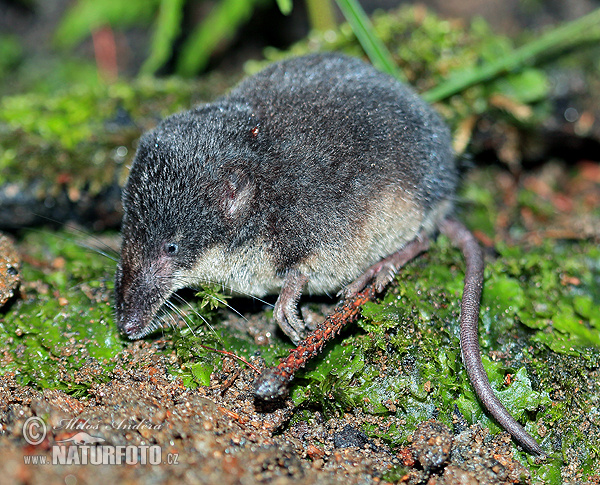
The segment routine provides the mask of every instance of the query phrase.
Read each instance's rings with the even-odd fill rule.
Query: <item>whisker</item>
[[[114,248],[109,245],[104,241],[92,233],[82,229],[73,224],[65,223],[44,215],[34,212],[34,215],[41,218],[54,223],[71,231],[77,232],[85,236],[93,239],[100,245],[105,247],[108,251],[113,253],[118,254],[118,249]],[[78,242],[75,239],[74,242]]]
[[[171,310],[179,316],[186,326],[193,334],[193,331],[184,315],[180,312],[178,308],[170,302],[165,302],[165,307]],[[178,321],[173,313],[165,311],[163,306],[163,318],[168,317],[170,321],[169,322],[169,327],[176,331],[179,328]]]
[[[178,296],[175,292],[172,297],[188,306],[189,309],[197,316],[202,320],[211,331],[213,334],[218,335],[215,329],[214,328],[206,318],[202,315],[187,301],[179,295]],[[176,306],[171,302],[169,302],[172,307]],[[176,310],[179,311],[179,309]]]
[[[69,225],[65,227],[70,231],[75,231],[82,234],[88,238],[90,238],[94,241],[100,246],[106,248],[102,251],[99,247],[89,246],[89,248],[96,250],[101,254],[111,259],[118,261],[119,250],[111,246],[104,241],[100,238],[77,227]],[[110,253],[115,255],[114,257],[109,254]]]
[[[71,231],[78,231],[84,234],[88,237],[96,240],[107,248],[109,252],[105,251],[99,248],[83,242],[82,240],[75,238],[69,238],[58,234],[54,232],[50,233],[48,230],[33,228],[27,229],[32,232],[36,232],[45,235],[51,234],[51,236],[61,240],[73,243],[92,252],[100,255],[118,264],[118,251],[99,239],[99,238],[82,230],[68,226],[64,226]],[[115,254],[115,256],[108,253],[110,252]]]
[[[159,321],[155,318],[144,328],[139,332],[140,333],[135,334],[134,338],[139,339],[144,337],[156,331],[157,330],[162,329],[164,330],[162,326]]]
[[[166,304],[170,308],[180,316],[184,322],[187,328],[194,337],[197,337],[194,327],[195,325],[192,319],[187,315],[182,312],[180,308],[176,306],[173,302],[167,300]],[[173,295],[178,299],[189,306],[193,313],[197,315],[211,331],[215,336],[218,336],[217,333],[203,315],[194,310],[194,308],[182,298],[178,295]]]
[[[88,238],[90,238],[97,242],[99,246],[104,246],[105,250],[102,250],[98,247],[90,246],[82,244],[76,239],[70,240],[64,237],[63,239],[76,243],[86,248],[94,251],[116,261],[118,259],[109,255],[112,253],[118,255],[119,251],[92,233],[80,228],[73,224],[65,223],[44,215],[33,212],[36,216],[58,225],[72,232],[76,232],[81,234]],[[44,230],[32,228],[31,230],[35,231],[44,232]]]
[[[196,285],[200,284],[209,285],[220,285],[223,289],[228,291],[231,293],[237,293],[241,295],[252,299],[272,308],[274,307],[274,304],[264,300],[248,292],[239,290],[233,290],[231,286],[226,285],[222,282],[218,282],[213,280],[203,279],[200,283],[197,278],[193,278],[179,275],[175,277],[163,276],[157,276],[158,279],[163,278],[165,279],[170,278],[176,283],[182,283],[184,287],[193,289],[195,291],[201,291]]]
[[[255,372],[255,373],[260,374],[260,370],[255,366],[245,359],[229,351],[215,348],[201,343],[196,344],[202,348],[211,352],[215,352],[229,357],[237,360],[245,364]],[[187,323],[187,319],[172,302],[168,301],[164,303],[168,308],[172,309],[178,313],[183,318],[192,334],[195,338],[197,336],[192,328]],[[165,316],[169,316],[175,323],[175,320],[172,314],[165,313],[160,316],[160,318],[163,322]],[[175,328],[175,325],[172,326]]]
[[[118,257],[114,257],[104,251],[103,251],[98,248],[84,243],[80,241],[72,241],[74,242],[79,246],[101,255],[110,260],[116,263],[120,262],[119,261]]]
[[[178,328],[178,321],[174,314],[176,314],[186,325],[189,328],[188,320],[181,310],[175,305],[171,301],[166,301],[162,307],[164,312],[164,308],[168,308],[172,312],[168,312],[169,318],[173,321],[172,327],[173,329]]]
[[[165,324],[167,328],[171,326],[167,320],[166,322],[166,317],[168,316],[164,313],[162,314],[158,314],[154,317],[161,323],[160,327],[161,327],[162,335],[164,338]]]
[[[206,294],[211,298],[212,298],[218,302],[225,307],[229,309],[235,313],[245,321],[248,322],[248,320],[245,316],[232,306],[225,300],[220,299],[216,297],[217,296],[210,294]],[[191,289],[195,291],[201,291],[201,289],[192,287]]]

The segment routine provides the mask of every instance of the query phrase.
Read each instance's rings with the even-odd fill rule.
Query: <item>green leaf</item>
[[[192,374],[199,384],[203,386],[210,386],[210,376],[214,369],[213,365],[207,362],[201,361],[196,363],[195,363],[190,366]]]
[[[232,295],[223,293],[223,286],[218,284],[205,284],[195,295],[201,299],[199,306],[201,310],[208,306],[208,310],[214,310],[228,306],[227,301]]]
[[[533,411],[542,405],[546,405],[551,403],[550,399],[548,395],[533,391],[530,378],[525,367],[521,367],[513,377],[511,385],[505,389],[497,388],[496,393],[498,397],[507,409],[510,409],[512,414],[516,419],[520,419],[524,415],[525,411]]]
[[[549,88],[549,82],[547,76],[539,70],[528,68],[516,74],[509,75],[497,80],[494,84],[494,88],[502,93],[518,102],[523,104],[534,103],[544,99],[548,96]]]

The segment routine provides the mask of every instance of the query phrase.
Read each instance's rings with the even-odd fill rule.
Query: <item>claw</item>
[[[275,305],[274,312],[275,318],[283,332],[291,339],[294,344],[298,344],[307,334],[307,328],[305,322],[298,316],[297,304],[302,292],[304,286],[308,281],[308,277],[295,270],[291,270],[286,277],[282,289]]]

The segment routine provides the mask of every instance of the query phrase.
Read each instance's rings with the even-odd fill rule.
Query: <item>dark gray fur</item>
[[[336,249],[341,239],[357,237],[368,214],[383,209],[373,204],[384,192],[400,187],[426,212],[453,196],[457,180],[448,130],[437,114],[410,89],[359,60],[334,54],[301,57],[274,64],[243,82],[228,95],[212,103],[169,117],[142,137],[124,192],[123,248],[116,281],[118,324],[131,337],[143,336],[170,290],[169,277],[175,268],[189,269],[208,247],[222,243],[231,251],[261,237],[280,277],[313,254]],[[164,245],[174,240],[179,246],[179,253],[165,265]],[[228,204],[238,203],[233,215],[228,214]]]

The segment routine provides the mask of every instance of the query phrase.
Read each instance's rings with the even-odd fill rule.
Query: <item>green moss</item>
[[[433,416],[451,426],[455,405],[469,423],[479,422],[493,433],[502,431],[482,408],[473,391],[460,358],[458,335],[458,316],[463,274],[460,254],[442,237],[428,254],[407,266],[398,279],[398,285],[379,302],[365,305],[362,319],[348,337],[329,346],[323,355],[297,376],[292,393],[293,402],[302,409],[321,408],[328,413],[339,413],[359,407],[367,413],[388,415],[390,424],[387,430],[365,425],[365,431],[386,441],[393,446],[403,445],[419,423]],[[541,302],[548,304],[555,298],[558,310],[564,309],[572,300],[578,302],[572,311],[586,314],[590,308],[591,287],[558,286],[549,273],[583,268],[586,260],[597,256],[597,246],[591,243],[568,244],[548,243],[538,248],[512,248],[488,264],[484,291],[481,333],[484,366],[498,397],[535,438],[542,442],[552,456],[542,465],[534,465],[529,456],[515,449],[515,454],[547,483],[562,483],[550,478],[560,476],[560,469],[577,457],[585,477],[599,472],[600,432],[598,373],[600,346],[592,340],[575,339],[580,333],[557,326],[560,314],[532,329],[521,323],[520,315]],[[570,341],[575,352],[559,348],[556,355],[554,342]],[[548,346],[537,337],[541,332],[548,337]],[[520,275],[510,275],[517,268],[522,268]],[[590,326],[580,319],[580,326]],[[599,300],[592,300],[596,309]]]
[[[259,357],[264,360],[266,366],[275,366],[278,362],[293,346],[288,342],[273,338],[268,345],[259,345],[251,335],[241,334],[235,330],[219,324],[218,320],[222,318],[222,313],[217,314],[214,325],[205,321],[197,321],[210,318],[210,314],[203,313],[202,319],[196,318],[195,323],[193,317],[190,327],[181,330],[176,329],[171,333],[178,358],[178,364],[170,369],[171,374],[182,378],[184,385],[194,388],[200,385],[209,385],[211,373],[220,370],[223,356],[211,349],[224,350],[234,355],[248,359],[255,357]],[[199,307],[198,302],[192,302],[195,307]]]
[[[58,388],[81,396],[92,383],[87,377],[83,378],[79,371],[86,369],[85,377],[92,375],[94,380],[107,380],[114,364],[113,359],[126,345],[119,335],[113,323],[110,295],[112,288],[112,264],[103,257],[77,245],[69,236],[32,232],[27,235],[21,245],[28,255],[22,269],[24,298],[13,305],[0,317],[0,341],[4,342],[2,373],[13,372],[20,383],[38,388]]]
[[[251,335],[244,333],[240,333],[236,328],[222,325],[222,321],[224,316],[223,309],[227,308],[237,314],[236,309],[227,303],[231,295],[225,294],[221,285],[205,285],[197,294],[198,299],[189,302],[192,312],[186,316],[187,325],[183,328],[170,328],[165,333],[172,338],[178,361],[177,366],[171,367],[170,372],[174,375],[182,378],[184,385],[194,388],[200,385],[209,385],[211,374],[221,369],[222,354],[214,349],[247,359],[258,357],[263,360],[265,365],[270,367],[277,365],[279,359],[286,355],[293,346],[289,341],[284,341],[273,337],[267,345],[259,345]]]
[[[76,191],[84,189],[94,195],[107,186],[123,182],[126,176],[125,161],[131,159],[137,140],[142,132],[153,127],[161,118],[213,97],[224,89],[223,82],[216,77],[202,82],[193,82],[171,79],[160,81],[146,77],[132,82],[123,81],[110,85],[77,85],[51,95],[32,93],[2,97],[0,101],[0,185],[10,182],[27,186],[35,182],[39,183],[38,189],[41,194],[54,193],[65,185],[70,188],[70,198],[77,198]]]
[[[518,295],[507,296],[511,303],[509,313],[525,325],[536,330],[532,341],[543,343],[556,352],[572,355],[588,355],[595,349],[600,347],[600,318],[594,308],[598,309],[599,299],[592,292],[600,281],[600,249],[593,245],[583,250],[579,247],[574,248],[570,245],[547,242],[542,246],[526,253],[520,248],[498,247],[502,255],[510,259],[510,266],[503,268],[513,274],[504,278],[517,287]],[[571,282],[576,280],[580,282],[577,286]],[[494,265],[502,264],[497,260]],[[539,295],[545,295],[541,301]]]
[[[412,432],[418,423],[436,414],[438,419],[450,425],[455,404],[470,423],[477,421],[497,432],[499,428],[487,417],[474,395],[460,359],[458,332],[458,314],[463,275],[456,267],[461,255],[443,237],[428,255],[412,263],[402,272],[398,286],[388,293],[382,301],[365,305],[359,326],[367,333],[354,335],[334,345],[320,361],[313,363],[310,369],[302,373],[292,396],[296,404],[319,403],[323,406],[340,410],[358,406],[368,413],[391,414],[401,418],[405,423],[404,428],[391,430],[386,437],[391,443],[400,444]],[[484,365],[494,388],[518,419],[527,417],[527,413],[550,403],[547,393],[533,391],[525,360],[514,367],[503,365],[484,356]],[[510,295],[504,293],[505,281],[500,278],[501,284],[486,288],[483,304],[487,309],[484,317],[490,321],[504,321],[504,327],[515,324],[514,317],[509,325],[507,311],[511,304]],[[482,339],[486,354],[491,350],[504,350],[500,344],[489,345],[493,338]],[[503,384],[507,373],[514,374],[514,383],[508,387]]]

